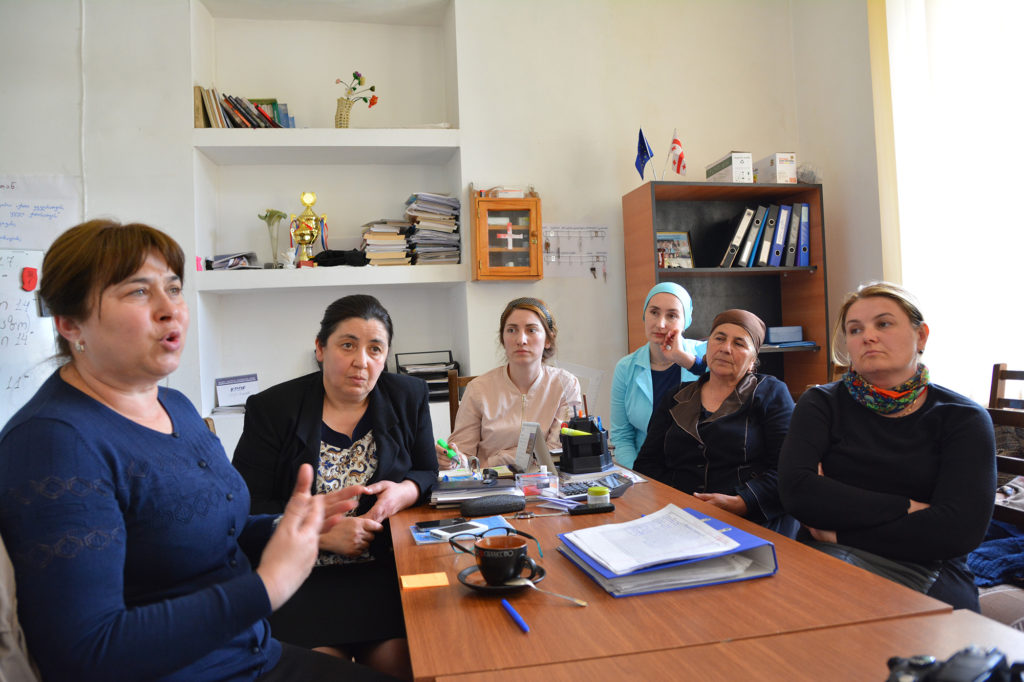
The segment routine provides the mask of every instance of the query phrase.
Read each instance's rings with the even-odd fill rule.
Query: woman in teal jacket
[[[631,468],[646,437],[647,429],[654,407],[666,393],[683,382],[695,380],[706,371],[704,356],[707,342],[683,338],[682,333],[692,324],[692,301],[686,289],[669,281],[654,286],[647,295],[644,306],[643,319],[647,343],[618,361],[614,373],[611,398],[611,421],[610,438],[614,448],[614,458],[618,464]]]

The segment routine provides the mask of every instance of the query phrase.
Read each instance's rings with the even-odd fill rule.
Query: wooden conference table
[[[614,513],[573,517],[557,516],[509,521],[513,526],[539,538],[544,558],[539,558],[531,542],[530,553],[547,572],[539,587],[589,601],[587,608],[528,589],[505,595],[530,627],[530,633],[521,632],[501,607],[499,596],[474,591],[459,583],[456,575],[474,561],[468,555],[455,553],[447,543],[416,545],[408,528],[418,519],[450,517],[457,512],[423,507],[407,509],[390,519],[399,576],[441,572],[448,576],[449,586],[401,591],[413,670],[416,680],[439,679],[448,676],[556,664],[577,664],[597,659],[671,650],[920,615],[950,613],[950,606],[852,566],[653,481],[634,485],[616,501]],[[589,526],[632,520],[671,503],[722,519],[744,530],[773,540],[780,568],[774,577],[615,599],[556,551],[557,534]],[[903,654],[896,646],[884,656]]]
[[[930,654],[943,661],[967,645],[974,644],[984,648],[997,647],[1012,662],[1024,660],[1024,634],[970,611],[960,611],[882,620],[725,642],[622,656],[438,677],[438,682],[520,682],[533,679],[548,682],[576,682],[580,680],[724,680],[843,681],[886,680],[888,676],[887,660],[894,655],[905,658],[917,654]]]

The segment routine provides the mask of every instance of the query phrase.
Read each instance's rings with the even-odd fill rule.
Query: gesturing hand
[[[382,531],[383,525],[374,520],[361,515],[361,517],[343,517],[327,531],[321,533],[319,545],[321,549],[345,556],[359,556],[368,548],[376,533]]]
[[[319,534],[323,522],[324,496],[315,496],[310,493],[313,474],[310,464],[302,464],[299,469],[296,485],[276,529],[265,547],[256,571],[264,583],[272,609],[276,610],[294,594],[308,576],[317,557]]]
[[[407,480],[397,483],[393,481],[383,480],[366,487],[367,493],[377,495],[377,500],[370,510],[366,512],[365,517],[381,522],[398,512],[415,503],[419,496],[419,488],[413,481]]]
[[[687,352],[682,348],[681,335],[678,329],[668,331],[660,348],[663,354],[668,360],[687,369],[691,368],[696,361],[696,357],[692,354]]]
[[[366,487],[361,485],[349,486],[324,494],[324,519],[321,533],[327,533],[336,523],[345,518],[344,514],[358,506],[359,496],[363,494],[368,494]]]

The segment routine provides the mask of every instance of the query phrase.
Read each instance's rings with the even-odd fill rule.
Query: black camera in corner
[[[1011,670],[1005,654],[994,648],[986,650],[972,646],[956,652],[947,661],[940,661],[932,656],[915,656],[907,658],[893,657],[888,662],[890,673],[887,680],[891,682],[914,682],[918,681],[939,682],[1010,682],[1011,678]]]

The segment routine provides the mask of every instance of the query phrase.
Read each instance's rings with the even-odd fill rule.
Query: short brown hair
[[[75,226],[58,236],[44,256],[39,294],[52,314],[83,321],[91,314],[94,303],[98,304],[100,294],[108,287],[124,280],[139,270],[151,253],[160,256],[175,274],[184,282],[184,253],[174,239],[153,227],[140,223],[122,224],[110,219],[96,219]],[[59,356],[71,356],[70,347],[66,339],[58,337]]]
[[[522,309],[535,313],[542,321],[545,330],[546,342],[549,346],[543,351],[542,359],[547,360],[555,354],[556,348],[557,327],[545,303],[540,299],[529,297],[521,297],[509,302],[501,315],[499,327],[499,343],[503,344],[503,331],[508,318],[515,309]]]
[[[848,294],[842,303],[834,329],[830,349],[833,362],[839,365],[850,366],[850,358],[839,350],[838,341],[840,336],[846,340],[845,324],[848,312],[851,306],[858,301],[866,298],[877,297],[887,298],[894,301],[907,315],[914,329],[918,329],[925,321],[915,297],[907,290],[899,285],[884,281],[875,281],[860,285],[857,290]]]

